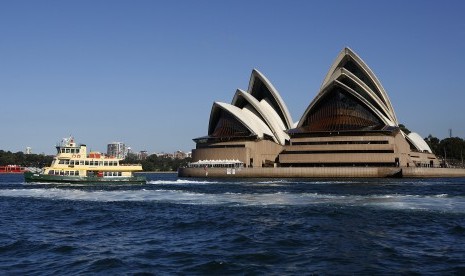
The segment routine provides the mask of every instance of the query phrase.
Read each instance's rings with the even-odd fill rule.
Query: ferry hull
[[[146,184],[146,179],[144,176],[122,177],[113,178],[99,177],[94,176],[94,177],[67,176],[53,175],[47,175],[36,173],[28,172],[24,173],[25,181],[29,183],[33,182],[40,183],[57,183],[90,184]]]

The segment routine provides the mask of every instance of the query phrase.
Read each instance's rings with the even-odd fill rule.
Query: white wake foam
[[[163,189],[151,190],[140,189],[142,190],[90,191],[75,189],[63,189],[55,188],[45,189],[40,188],[36,189],[6,189],[0,190],[0,196],[9,197],[56,199],[79,201],[113,202],[126,201],[166,202],[177,204],[210,205],[253,206],[309,206],[322,205],[355,206],[401,210],[418,210],[465,213],[465,197],[451,197],[445,194],[421,196],[417,195],[340,195],[309,193],[289,193],[285,192],[269,193],[233,193],[229,192],[217,194],[192,192],[181,190],[167,190]]]
[[[198,181],[190,180],[178,179],[176,180],[156,180],[148,181],[147,184],[159,185],[168,184],[179,185],[179,184],[183,185],[190,184],[216,184],[220,182],[210,181]]]

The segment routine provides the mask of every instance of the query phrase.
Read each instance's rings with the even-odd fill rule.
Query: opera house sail
[[[231,103],[214,102],[212,107],[208,128],[208,135],[194,139],[196,146],[192,153],[193,162],[190,167],[179,169],[179,176],[211,176],[224,177],[231,176],[256,177],[347,177],[426,176],[465,175],[463,171],[456,171],[452,173],[441,167],[442,163],[433,153],[425,141],[416,133],[404,133],[401,129],[389,97],[377,77],[361,58],[349,48],[344,48],[331,66],[316,96],[308,106],[298,123],[294,123],[284,102],[276,89],[266,77],[256,69],[252,71],[247,92],[238,88]]]

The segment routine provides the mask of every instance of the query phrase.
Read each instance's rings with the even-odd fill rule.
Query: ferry
[[[0,166],[0,174],[18,174],[23,173],[27,170],[25,168],[18,165],[8,165],[4,166]]]
[[[25,182],[67,183],[112,184],[116,183],[127,184],[145,184],[147,179],[143,176],[135,176],[133,172],[142,171],[142,164],[121,164],[120,162],[122,159],[111,156],[107,156],[99,152],[90,152],[87,155],[87,146],[84,144],[77,145],[72,137],[65,138],[56,146],[57,154],[54,158],[50,167],[45,167],[39,172],[24,172]]]

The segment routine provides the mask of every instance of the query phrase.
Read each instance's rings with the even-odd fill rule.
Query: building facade
[[[247,167],[427,167],[441,167],[440,162],[420,135],[413,133],[406,134],[399,128],[399,123],[388,95],[373,72],[358,55],[348,48],[344,48],[337,57],[323,81],[319,91],[300,119],[294,123],[284,102],[275,88],[265,76],[255,69],[252,72],[247,91],[238,89],[235,94],[231,103],[215,102],[212,107],[207,135],[194,139],[196,147],[192,152],[192,161],[209,160],[240,160]]]
[[[127,148],[125,144],[121,142],[112,142],[107,145],[107,155],[122,159],[126,158],[128,153]]]

